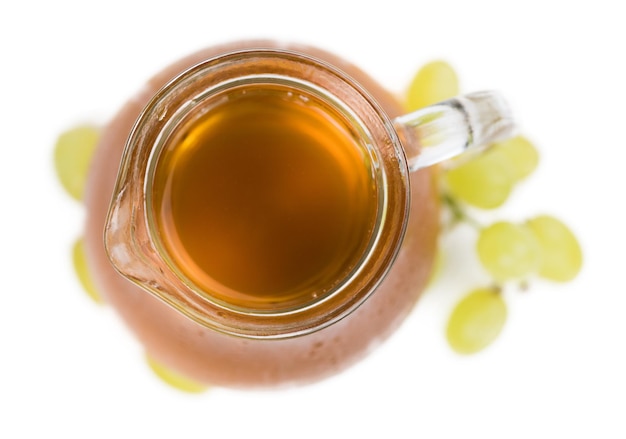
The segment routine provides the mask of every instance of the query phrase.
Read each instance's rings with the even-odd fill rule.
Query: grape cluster
[[[467,222],[477,228],[476,252],[480,262],[493,281],[493,286],[479,287],[469,292],[454,308],[448,320],[446,335],[449,344],[454,351],[463,354],[471,354],[482,350],[495,340],[504,326],[507,316],[507,307],[502,294],[503,288],[511,282],[526,286],[529,279],[535,276],[556,282],[566,282],[575,278],[582,266],[582,251],[576,237],[564,223],[552,216],[544,215],[531,218],[522,223],[499,221],[486,226],[481,225],[467,214],[467,208],[493,209],[503,205],[517,184],[533,173],[539,162],[539,155],[534,145],[526,137],[518,136],[489,146],[477,154],[451,161],[441,168],[441,188],[443,203],[448,209],[454,222]],[[414,77],[407,94],[407,109],[412,110],[447,99],[457,94],[459,89],[457,76],[451,66],[441,60],[425,65]]]

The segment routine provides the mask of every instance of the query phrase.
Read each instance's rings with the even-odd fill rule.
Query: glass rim
[[[173,259],[159,234],[153,197],[154,181],[160,158],[166,148],[173,133],[182,124],[194,122],[185,120],[192,110],[213,98],[219,100],[221,94],[240,87],[274,85],[286,86],[291,90],[308,93],[330,105],[345,117],[353,128],[357,128],[361,140],[370,145],[370,134],[361,120],[353,112],[334,96],[327,93],[321,88],[309,82],[273,74],[250,75],[227,80],[201,92],[200,94],[192,98],[195,107],[185,106],[174,113],[169,119],[153,148],[150,156],[144,182],[144,207],[150,236],[161,257],[172,271],[194,292],[218,307],[245,315],[255,315],[274,316],[305,311],[341,292],[361,270],[365,262],[371,257],[380,237],[379,231],[384,221],[384,207],[387,202],[386,174],[382,168],[373,166],[369,169],[374,172],[377,191],[377,203],[375,223],[369,237],[367,247],[361,252],[358,264],[338,282],[322,294],[316,294],[309,302],[282,307],[279,303],[270,308],[255,308],[234,305],[218,298],[216,294],[201,287],[188,276],[184,272]],[[379,162],[380,158],[374,148],[362,147],[373,163]]]

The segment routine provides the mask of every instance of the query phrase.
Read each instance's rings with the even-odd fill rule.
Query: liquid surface
[[[213,108],[193,122],[165,147],[157,163],[153,180],[154,218],[165,251],[184,276],[216,299],[244,308],[269,309],[277,304],[281,307],[301,306],[322,295],[352,272],[359,264],[371,239],[377,215],[377,194],[368,158],[344,123],[317,99],[278,85],[268,86],[252,86],[232,92],[213,103]]]

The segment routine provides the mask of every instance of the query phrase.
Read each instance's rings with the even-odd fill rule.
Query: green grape
[[[513,224],[509,222],[497,222],[481,230],[477,243],[477,251],[479,259],[486,270],[498,281],[522,278],[538,271],[541,261],[541,249],[538,241],[534,234],[524,226]]]
[[[453,68],[447,63],[443,61],[434,61],[423,66],[416,74],[410,84],[407,94],[407,110],[412,111],[455,97],[459,94],[459,88],[457,76]]]
[[[532,173],[537,167],[539,160],[539,156],[538,152],[532,143],[522,136],[517,136],[504,141],[496,143],[491,146],[493,152],[504,155],[510,164],[509,168],[512,177],[515,182],[523,179]]]
[[[97,303],[104,303],[94,284],[88,269],[84,248],[84,242],[82,238],[79,238],[73,246],[72,253],[72,259],[75,272],[83,288],[91,299],[92,299]]]
[[[544,278],[555,281],[562,282],[573,280],[582,268],[583,257],[581,248],[575,236],[567,226],[557,219],[550,216],[544,215],[532,219],[527,222],[528,227],[536,237],[539,243],[542,254],[541,264],[539,270],[539,275]]]
[[[451,169],[447,170],[444,174],[444,180],[451,196],[470,205],[484,209],[491,209],[501,206],[507,199],[513,187],[514,182],[511,176],[508,160],[502,154],[495,154],[490,151],[486,151]]]
[[[54,157],[54,161],[56,172],[60,182],[64,188],[71,196],[77,200],[82,200],[86,180],[90,163],[99,138],[100,131],[95,127],[85,125],[76,127],[65,132],[60,135],[55,146]]]
[[[160,363],[146,353],[145,358],[147,363],[156,376],[164,382],[174,388],[189,393],[201,393],[207,390],[207,386],[190,379],[172,370]]]
[[[465,354],[472,354],[482,350],[493,342],[499,335],[505,323],[507,316],[507,308],[501,294],[496,289],[481,288],[471,292],[456,305],[448,321],[446,334],[448,342],[452,349],[458,353]]]

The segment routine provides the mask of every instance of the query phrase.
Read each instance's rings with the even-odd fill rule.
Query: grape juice
[[[319,98],[284,85],[256,84],[229,90],[226,96],[218,96],[208,110],[188,123],[181,132],[174,134],[160,155],[153,178],[154,218],[164,249],[184,277],[215,299],[241,308],[270,309],[301,306],[318,299],[357,268],[371,240],[377,217],[377,189],[372,177],[369,156],[347,123]]]

